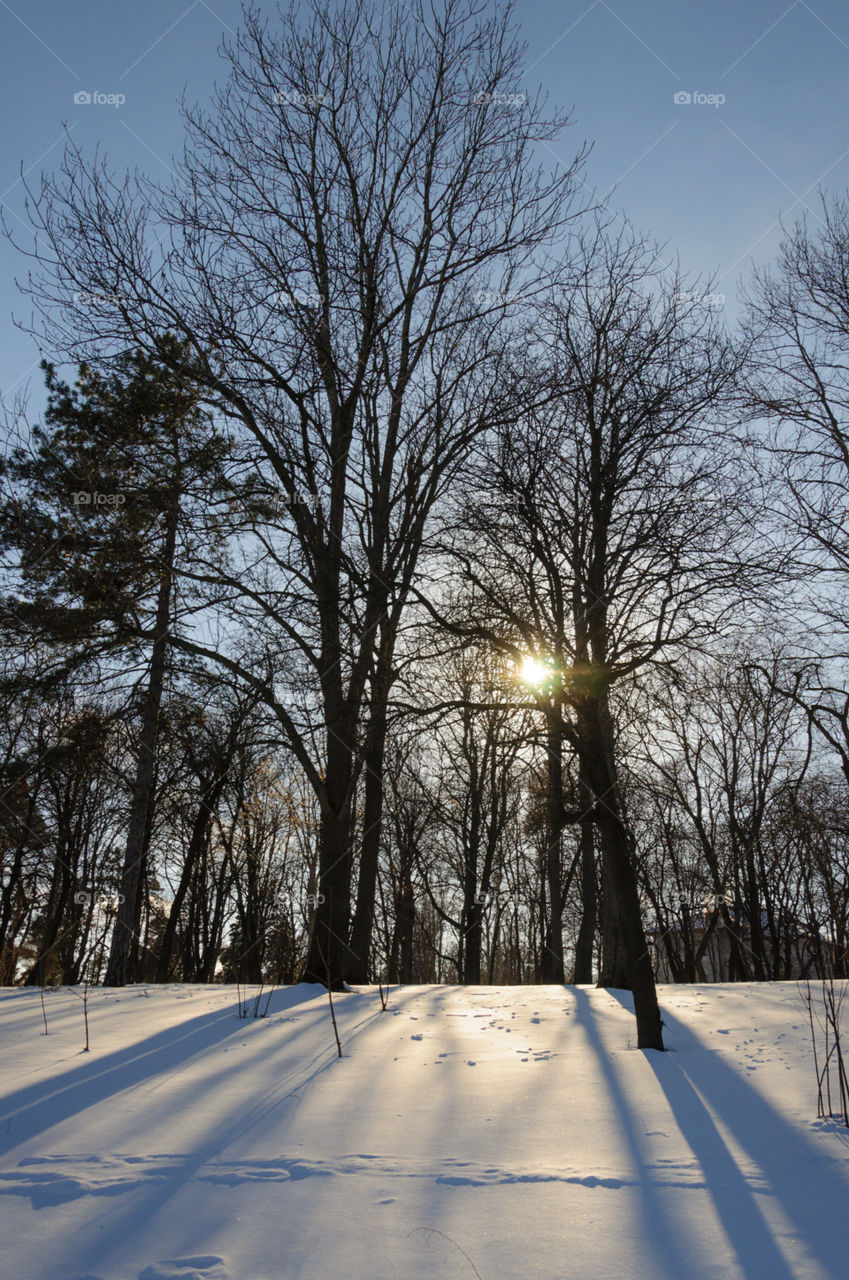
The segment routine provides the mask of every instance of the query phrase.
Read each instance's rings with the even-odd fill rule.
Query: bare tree
[[[315,981],[365,975],[371,931],[381,811],[384,722],[399,621],[415,576],[425,522],[476,435],[504,406],[505,328],[509,327],[510,293],[543,246],[563,238],[579,161],[549,180],[532,160],[532,147],[557,135],[566,120],[514,90],[523,60],[506,10],[483,16],[473,0],[374,8],[360,0],[331,7],[313,0],[301,21],[293,8],[275,31],[251,8],[228,54],[231,74],[211,113],[188,110],[188,145],[174,185],[166,191],[143,179],[121,182],[71,148],[61,178],[45,180],[34,204],[41,269],[35,290],[54,345],[71,351],[142,345],[167,361],[159,335],[171,330],[193,350],[204,395],[227,419],[243,445],[242,548],[230,576],[198,561],[193,575],[215,598],[216,608],[250,627],[266,669],[260,675],[231,644],[183,640],[185,647],[244,677],[272,709],[321,804],[318,904],[306,974]],[[371,722],[364,747],[368,806],[359,866],[360,890],[352,923],[352,806],[365,704]],[[75,290],[92,302],[82,314],[69,304]]]
[[[829,198],[823,193],[816,229],[804,219],[786,231],[775,267],[756,272],[746,292],[746,321],[753,353],[743,391],[748,411],[768,420],[766,446],[774,461],[778,484],[773,491],[773,522],[790,546],[794,586],[786,588],[800,622],[795,646],[799,659],[793,672],[784,674],[781,692],[805,711],[819,741],[837,757],[845,779],[849,783],[849,702],[845,674],[849,620],[846,606],[849,554],[846,532],[849,521],[849,198],[845,195]],[[821,847],[821,834],[812,834],[813,847]]]
[[[429,765],[432,819],[428,835],[428,858],[420,857],[419,868],[432,905],[456,938],[457,981],[478,985],[482,979],[487,921],[497,912],[497,894],[503,875],[502,861],[507,830],[517,821],[522,801],[520,778],[528,769],[519,756],[528,738],[528,727],[505,692],[502,672],[503,660],[487,649],[467,648],[428,664],[429,670],[417,677],[417,694],[435,713],[430,717],[433,729]],[[445,910],[439,899],[445,895],[451,905]]]
[[[616,911],[605,923],[620,931],[642,1047],[662,1048],[661,1024],[634,871],[634,843],[624,812],[618,771],[613,695],[649,664],[665,661],[715,628],[741,582],[737,535],[746,526],[736,452],[720,409],[736,376],[739,360],[702,293],[663,268],[659,253],[625,229],[612,238],[598,225],[583,238],[574,272],[565,272],[559,290],[535,316],[540,377],[549,398],[500,434],[483,455],[478,499],[466,509],[450,551],[464,578],[461,621],[447,624],[485,637],[517,661],[536,655],[528,682],[549,724],[549,753],[555,778],[562,776],[558,755],[566,742],[580,760]],[[558,832],[557,797],[551,815],[552,848]],[[557,875],[557,852],[552,850],[552,879]]]
[[[723,973],[729,980],[764,980],[783,976],[783,941],[799,934],[797,862],[787,863],[787,846],[781,832],[787,825],[789,803],[803,780],[811,747],[803,713],[780,689],[785,682],[794,683],[786,655],[751,634],[735,648],[728,646],[712,659],[683,664],[659,681],[645,704],[637,790],[653,812],[651,850],[641,866],[641,877],[656,913],[659,938],[678,981],[698,981],[704,959],[722,934]]]
[[[801,603],[809,617],[812,603],[838,636],[843,654],[848,623],[844,588],[849,569],[849,545],[845,536],[849,515],[849,197],[823,198],[819,229],[813,231],[804,219],[786,233],[775,267],[756,272],[746,292],[746,324],[752,349],[745,382],[745,401],[750,412],[767,417],[772,430],[767,443],[784,486],[775,495],[775,511],[782,525],[790,530],[795,544],[795,566],[808,588]],[[810,586],[819,582],[824,589],[812,598]]]

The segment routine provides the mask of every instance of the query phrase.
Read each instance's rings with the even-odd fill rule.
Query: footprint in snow
[[[164,1260],[154,1263],[143,1270],[139,1276],[139,1280],[229,1280],[229,1274],[223,1258],[215,1255],[201,1255],[190,1257]]]

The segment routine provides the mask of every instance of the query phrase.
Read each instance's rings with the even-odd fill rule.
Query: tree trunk
[[[562,720],[560,703],[556,699],[547,709],[547,774],[546,807],[546,874],[548,909],[541,961],[541,982],[563,984],[565,980],[562,917],[563,908],[562,889],[562,834],[564,830]]]
[[[613,728],[605,691],[583,701],[578,710],[581,753],[587,768],[587,777],[595,796],[598,825],[608,865],[610,883],[617,907],[627,966],[627,975],[632,993],[637,1024],[638,1047],[663,1050],[662,1023],[658,1004],[651,957],[643,927],[636,876],[632,858],[631,837],[623,818],[614,755]]]
[[[350,937],[351,964],[350,977],[353,982],[367,982],[369,975],[368,970],[373,931],[383,812],[384,786],[384,765],[386,734],[386,707],[388,695],[388,682],[382,678],[375,680],[375,687],[372,691],[373,702],[367,729],[364,756],[364,792],[363,831],[356,904]]]
[[[483,904],[474,896],[463,915],[466,922],[463,971],[460,980],[465,984],[480,985],[481,981],[482,936]]]
[[[14,961],[8,962],[8,955],[13,954],[14,932],[11,926],[16,913],[15,904],[22,896],[24,858],[28,848],[39,847],[32,842],[38,839],[36,834],[38,789],[36,784],[28,794],[26,814],[22,826],[29,839],[19,838],[0,896],[0,957],[7,957],[2,964],[11,963],[11,969],[0,973],[0,985],[9,985],[14,977]],[[7,805],[17,799],[14,793],[6,799]]]
[[[581,898],[582,908],[581,921],[575,948],[574,983],[579,984],[590,984],[593,979],[594,948],[597,920],[597,891],[594,844],[594,819],[591,812],[592,804],[591,792],[586,778],[584,765],[579,762],[580,771],[579,784],[580,805],[584,815],[580,823],[580,835]]]
[[[45,962],[60,938],[60,929],[71,894],[72,878],[67,842],[62,842],[56,854],[41,939],[37,958],[26,975],[24,986],[41,986],[45,985],[48,970]]]
[[[134,910],[135,930],[131,939],[127,969],[129,982],[139,980],[143,970],[145,954],[147,947],[150,918],[149,911],[145,912],[145,908],[149,906],[150,882],[149,852],[152,835],[155,799],[157,783],[157,773],[155,765],[150,790],[151,800],[148,806],[147,817],[137,880],[136,900]],[[143,920],[145,936],[142,937],[142,924]]]
[[[694,940],[689,905],[685,898],[681,902],[682,925],[684,952],[684,974],[683,981],[687,983],[692,984],[696,982],[696,970]]]
[[[410,984],[412,982],[415,915],[415,901],[412,884],[403,866],[395,899],[395,917],[390,954],[389,977],[390,983]]]
[[[330,984],[333,990],[342,990],[352,970],[352,953],[347,943],[350,921],[351,866],[351,796],[353,751],[349,745],[348,735],[334,730],[332,717],[327,736],[327,766],[321,816],[316,899],[303,981]]]
[[[176,543],[178,509],[176,499],[167,520],[162,573],[159,586],[150,674],[144,709],[137,767],[120,888],[120,896],[105,979],[106,986],[123,986],[134,977],[130,972],[131,945],[138,928],[138,891],[153,785],[159,716],[168,654],[173,565]]]
[[[213,787],[202,788],[201,798],[184,860],[180,880],[171,907],[163,934],[156,973],[156,981],[161,983],[168,982],[172,955],[180,913],[196,866],[207,840],[212,811],[216,806],[224,784],[223,776]]]
[[[608,833],[601,823],[599,830],[603,846],[602,861],[602,888],[601,911],[602,938],[601,961],[598,986],[630,990],[630,981],[626,956],[623,926],[620,916],[619,903],[611,855],[607,848]]]
[[[748,919],[751,949],[750,949],[755,981],[764,981],[768,977],[765,945],[761,917],[761,905],[753,842],[747,841],[745,849],[744,862],[746,873],[746,912]]]

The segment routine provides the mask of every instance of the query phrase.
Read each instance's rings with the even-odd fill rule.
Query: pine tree
[[[214,504],[221,495],[226,442],[201,406],[188,355],[169,334],[162,340],[172,361],[178,357],[185,374],[181,378],[141,351],[121,356],[106,373],[82,363],[73,388],[60,380],[51,364],[43,363],[49,399],[42,424],[33,430],[31,448],[17,448],[2,466],[12,492],[0,509],[0,546],[16,555],[20,593],[3,601],[5,621],[54,646],[64,663],[73,666],[99,659],[112,670],[143,664],[141,729],[116,920],[106,980],[112,986],[132,981],[132,942],[141,914],[144,857],[154,784],[159,715],[175,624],[197,603],[176,589],[178,562],[188,562],[200,538],[207,547],[221,537]]]

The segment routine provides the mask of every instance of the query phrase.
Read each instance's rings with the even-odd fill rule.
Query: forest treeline
[[[116,173],[69,142],[62,168],[31,191],[28,292],[45,360],[46,410],[10,412],[0,532],[5,557],[0,730],[3,982],[252,981],[600,982],[633,990],[641,1045],[662,1047],[654,982],[845,976],[849,912],[849,695],[844,584],[849,561],[849,203],[823,192],[818,217],[786,228],[778,260],[743,283],[739,323],[727,324],[718,291],[593,198],[568,119],[519,87],[524,57],[508,12],[457,0],[380,11],[360,0],[329,10],[319,1],[268,20],[251,8],[226,52],[230,77],[208,108],[186,107],[186,147],[168,186]]]

